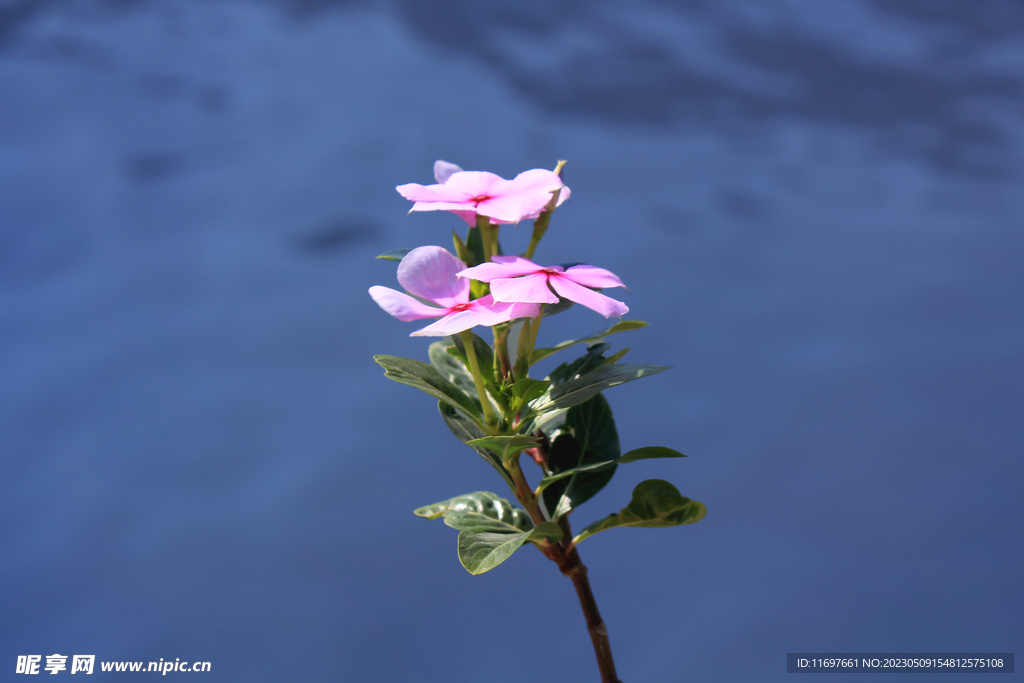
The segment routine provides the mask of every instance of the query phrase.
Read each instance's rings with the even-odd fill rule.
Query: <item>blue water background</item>
[[[1021,484],[1024,480],[1024,6],[1014,0],[557,1],[496,0],[80,1],[0,1],[0,671],[10,680],[19,654],[95,654],[98,660],[206,660],[209,681],[597,681],[596,666],[571,584],[529,547],[489,574],[472,577],[457,562],[453,529],[412,516],[411,509],[465,492],[504,488],[489,467],[447,433],[429,397],[385,379],[372,354],[425,358],[427,343],[378,309],[365,292],[373,284],[394,285],[394,264],[372,259],[388,249],[450,243],[451,215],[411,214],[394,185],[430,181],[435,158],[508,176],[565,159],[572,199],[559,210],[536,258],[550,263],[588,262],[616,271],[630,288],[622,297],[648,329],[611,339],[633,362],[672,364],[672,371],[608,391],[624,449],[665,444],[692,457],[623,466],[609,487],[572,517],[576,529],[621,508],[643,478],[665,478],[708,506],[708,517],[694,527],[613,530],[581,545],[624,682],[783,681],[787,652],[1017,652],[1024,639]],[[580,307],[543,323],[542,344],[602,328],[601,317]],[[507,251],[525,249],[529,227],[502,230]],[[99,681],[153,677],[96,673]]]

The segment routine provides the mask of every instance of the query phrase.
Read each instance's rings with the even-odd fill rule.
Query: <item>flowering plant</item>
[[[666,366],[618,363],[628,348],[608,356],[610,335],[646,327],[642,321],[621,321],[588,336],[541,348],[536,347],[542,318],[562,312],[577,303],[608,318],[626,315],[628,307],[600,290],[625,286],[611,271],[589,265],[539,266],[531,260],[556,208],[570,196],[561,178],[562,162],[552,171],[533,169],[507,181],[492,173],[464,171],[452,163],[437,161],[434,185],[406,184],[395,189],[414,203],[412,211],[443,210],[455,213],[469,225],[465,240],[453,229],[454,255],[437,245],[389,252],[377,258],[399,260],[397,279],[408,294],[380,286],[370,287],[369,294],[386,312],[403,321],[439,318],[411,335],[444,337],[429,346],[429,363],[385,355],[374,356],[388,378],[418,388],[438,400],[442,418],[451,431],[495,469],[509,487],[520,506],[485,491],[466,494],[414,510],[421,518],[438,519],[460,531],[457,546],[461,564],[474,575],[491,570],[528,542],[533,545],[573,581],[582,606],[604,683],[618,683],[606,628],[600,615],[576,546],[598,532],[619,526],[663,527],[694,523],[705,517],[705,505],[682,496],[670,482],[649,479],[636,486],[630,503],[620,511],[594,522],[573,536],[568,516],[607,485],[619,465],[643,459],[685,457],[666,447],[643,447],[622,453],[611,409],[602,390],[663,371]],[[499,239],[500,226],[533,220],[533,235],[523,256],[504,256]],[[530,377],[533,364],[579,344],[588,345],[582,357],[558,365],[545,379]],[[539,469],[539,481],[531,487],[520,463],[524,452]],[[475,328],[490,328],[491,343],[475,333]]]

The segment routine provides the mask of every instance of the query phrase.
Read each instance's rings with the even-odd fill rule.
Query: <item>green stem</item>
[[[504,465],[509,472],[516,486],[516,493],[517,497],[527,511],[535,525],[538,525],[545,521],[547,521],[540,508],[537,501],[537,497],[530,488],[522,471],[519,461],[519,453]]]
[[[516,380],[522,379],[529,376],[529,357],[532,352],[532,347],[530,346],[531,332],[531,319],[528,318],[523,320],[517,343],[517,359],[514,369],[514,376]]]
[[[512,371],[508,351],[508,337],[510,329],[508,325],[497,325],[492,328],[495,349],[499,362],[502,378],[508,378]]]
[[[550,221],[551,211],[544,211],[534,222],[533,230],[530,242],[526,251],[522,256],[530,261],[540,241],[546,232]]]
[[[545,304],[540,304],[538,316],[532,319],[532,324],[530,332],[530,353],[532,356],[532,352],[536,347],[536,341],[538,336],[540,324],[543,316],[544,308]]]
[[[481,404],[483,410],[485,423],[489,427],[493,427],[497,423],[488,397],[486,391],[475,351],[472,332],[468,329],[459,333],[461,338],[474,380]]]
[[[477,215],[477,227],[481,232],[481,240],[483,248],[485,262],[490,261],[493,253],[492,248],[492,233],[489,218],[481,215]]]

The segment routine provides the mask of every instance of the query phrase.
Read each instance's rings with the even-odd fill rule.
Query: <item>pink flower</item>
[[[374,286],[369,289],[370,296],[387,312],[402,321],[432,318],[442,318],[436,322],[414,332],[409,336],[444,336],[453,335],[478,325],[491,326],[522,317],[534,317],[539,315],[539,305],[520,302],[495,302],[491,295],[470,301],[470,281],[456,276],[467,266],[440,246],[424,246],[412,250],[400,262],[397,275],[399,283],[411,294],[435,304],[430,306],[411,296],[386,287]]]
[[[590,289],[595,288],[624,287],[620,279],[607,270],[587,265],[576,265],[565,269],[560,266],[541,267],[524,258],[516,256],[495,256],[492,261],[459,272],[457,276],[490,283],[491,294],[495,301],[503,302],[544,303],[558,303],[559,296],[580,304],[608,317],[620,317],[630,310],[625,304]]]
[[[535,169],[521,173],[511,180],[506,180],[490,172],[465,171],[453,164],[440,160],[435,163],[434,172],[438,184],[426,186],[413,183],[395,187],[404,198],[415,202],[411,211],[446,210],[457,214],[472,227],[476,225],[477,214],[488,217],[491,223],[508,224],[537,218],[550,202],[555,191],[560,191],[557,206],[570,196],[570,191],[553,171]]]

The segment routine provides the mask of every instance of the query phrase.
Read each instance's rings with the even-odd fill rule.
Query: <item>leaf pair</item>
[[[559,541],[563,535],[561,528],[553,522],[545,522],[535,527],[524,511],[492,493],[483,491],[460,496],[415,510],[416,515],[430,519],[443,516],[446,524],[460,531],[458,539],[458,552],[461,564],[472,574],[480,574],[492,569],[505,560],[527,541],[540,544]]]

